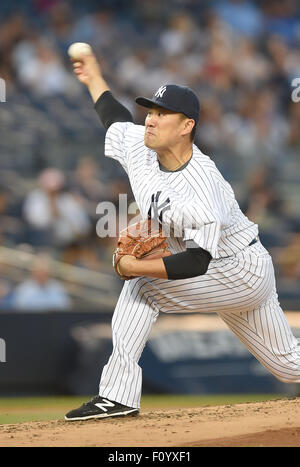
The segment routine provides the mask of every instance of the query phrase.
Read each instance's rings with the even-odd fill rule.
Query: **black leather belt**
[[[258,236],[256,237],[250,242],[248,246],[252,246],[253,245],[259,241],[259,237]]]

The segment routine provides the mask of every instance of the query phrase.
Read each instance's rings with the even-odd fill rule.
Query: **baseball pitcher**
[[[300,350],[298,340],[294,337],[278,301],[272,259],[258,238],[258,227],[241,212],[230,184],[222,176],[211,159],[193,143],[200,110],[198,98],[189,87],[168,84],[162,85],[151,98],[137,97],[136,102],[147,109],[144,126],[136,125],[129,111],[115,99],[102,75],[100,66],[92,51],[73,61],[73,68],[80,82],[87,86],[98,114],[106,130],[105,155],[118,161],[127,173],[142,219],[137,236],[128,231],[123,232],[114,256],[115,270],[125,281],[112,318],[113,351],[102,372],[98,395],[77,409],[70,411],[64,418],[69,421],[139,414],[142,380],[142,371],[138,363],[154,323],[160,313],[212,312],[218,315],[257,359],[275,376],[285,382],[300,382]],[[160,253],[149,255],[152,246],[160,249]],[[145,222],[155,224],[155,229],[145,229]]]

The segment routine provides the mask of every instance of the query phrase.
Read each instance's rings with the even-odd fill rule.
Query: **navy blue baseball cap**
[[[144,107],[151,108],[155,105],[176,112],[182,113],[193,120],[197,123],[199,119],[200,109],[199,101],[195,93],[188,87],[171,84],[167,84],[162,86],[156,91],[151,99],[143,97],[137,97],[135,100],[136,103]]]

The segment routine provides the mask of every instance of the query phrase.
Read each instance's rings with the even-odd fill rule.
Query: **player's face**
[[[155,150],[165,150],[172,147],[179,141],[184,133],[184,120],[183,115],[160,107],[152,107],[148,112],[145,121],[145,131],[144,140],[146,147]]]

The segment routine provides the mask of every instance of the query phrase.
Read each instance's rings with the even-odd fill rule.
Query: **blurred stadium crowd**
[[[96,234],[97,206],[100,201],[112,201],[118,207],[118,193],[128,193],[129,203],[133,198],[125,174],[115,161],[103,159],[104,133],[86,89],[75,79],[67,54],[68,45],[77,41],[90,43],[101,62],[104,74],[114,93],[134,114],[136,122],[143,123],[144,112],[133,103],[137,95],[151,95],[160,85],[168,83],[187,84],[199,95],[202,110],[196,141],[202,151],[210,156],[235,190],[238,201],[249,218],[259,224],[262,241],[272,254],[275,264],[280,298],[300,300],[300,156],[300,103],[292,101],[293,79],[300,78],[300,6],[298,1],[260,0],[169,0],[113,0],[107,1],[12,0],[0,3],[0,76],[6,83],[6,102],[0,103],[0,244],[15,251],[41,252],[60,261],[94,271],[111,271],[111,255],[115,239],[99,239]],[[33,282],[49,280],[49,294],[59,295],[55,287],[63,286],[44,274],[32,272],[32,277],[19,285],[9,278],[0,262],[0,309],[31,307],[38,292]],[[63,295],[57,308],[73,308]],[[42,298],[37,296],[36,301],[41,307]]]

